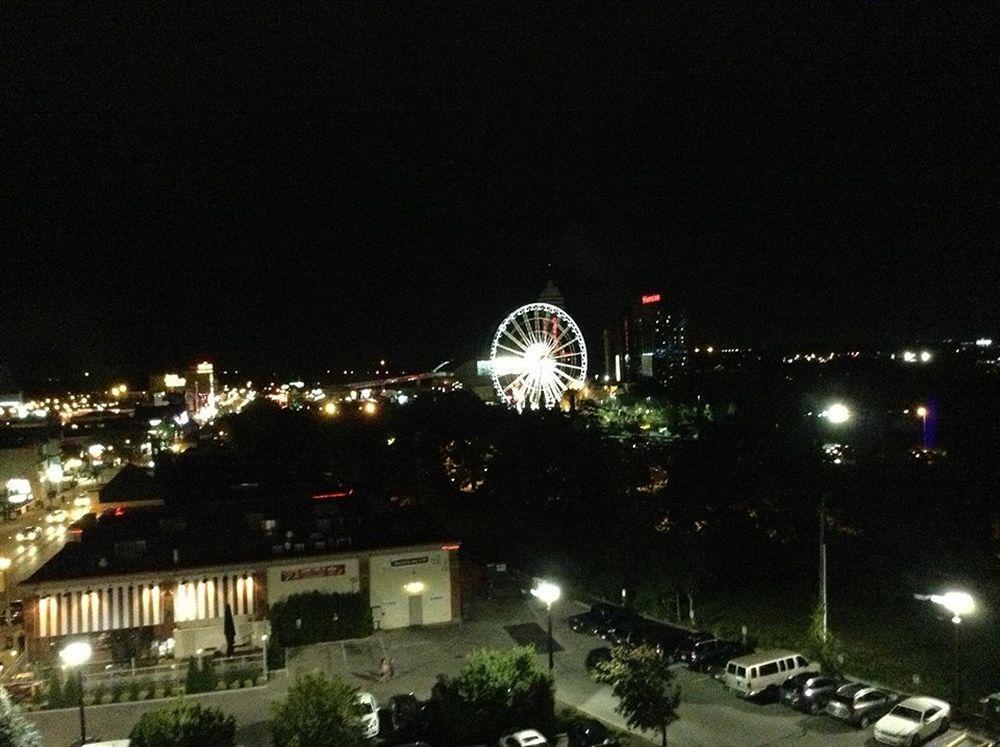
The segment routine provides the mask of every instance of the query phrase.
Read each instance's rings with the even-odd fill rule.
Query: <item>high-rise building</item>
[[[605,331],[605,373],[609,381],[635,383],[644,380],[666,381],[686,369],[688,356],[686,340],[686,319],[680,311],[665,303],[661,293],[642,294],[621,317],[615,335],[610,329]]]

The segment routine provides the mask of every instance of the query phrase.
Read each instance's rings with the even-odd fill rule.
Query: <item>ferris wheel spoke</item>
[[[561,350],[571,345],[576,344],[582,344],[582,340],[579,340],[574,334],[574,336],[561,345],[552,349],[550,352],[551,356],[557,353]]]
[[[577,378],[569,374],[557,367],[554,367],[552,370],[558,375],[563,377],[567,384],[577,382],[578,380]]]
[[[504,391],[510,390],[513,394],[516,385],[528,375],[528,372],[525,371],[520,374],[511,381],[510,383],[503,387]]]
[[[530,332],[521,325],[521,320],[517,316],[511,317],[511,323],[521,337],[525,349],[535,342],[535,341]]]
[[[569,325],[566,325],[558,329],[557,333],[554,337],[552,348],[554,349],[558,348],[562,340],[566,339],[568,335],[571,339],[573,332]]]
[[[496,345],[496,347],[512,354],[520,359],[522,358],[525,352],[524,350],[515,350],[504,345],[498,342]]]
[[[516,337],[509,332],[505,327],[503,330],[503,334],[516,345],[517,345],[520,351],[518,354],[522,354],[526,351],[528,346]]]
[[[558,403],[562,395],[563,388],[552,380],[548,380],[546,383],[546,399],[554,405]]]

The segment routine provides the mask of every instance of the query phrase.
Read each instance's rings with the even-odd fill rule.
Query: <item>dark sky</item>
[[[601,325],[631,294],[654,289],[689,312],[694,339],[719,343],[864,342],[998,333],[999,53],[993,4],[837,4],[625,6],[596,4],[190,4],[149,2],[80,7],[54,3],[5,4],[0,13],[0,135],[4,285],[0,368],[23,376],[44,370],[173,366],[206,354],[224,365],[326,366],[364,358],[439,360],[473,347],[509,309],[535,298],[550,275],[595,346]]]

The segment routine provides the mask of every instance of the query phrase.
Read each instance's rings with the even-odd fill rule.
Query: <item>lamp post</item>
[[[9,626],[11,624],[9,604],[8,583],[7,572],[10,568],[12,564],[12,560],[8,557],[0,557],[0,591],[2,591],[3,599],[4,618]]]
[[[927,449],[927,441],[926,437],[927,433],[926,427],[927,423],[928,409],[924,406],[920,405],[916,410],[916,414],[921,418],[922,424],[922,435],[921,444],[923,449]]]
[[[267,653],[267,646],[268,634],[265,633],[260,636],[262,646],[263,658],[263,674],[266,683],[268,681],[269,675]]]
[[[92,648],[90,644],[84,641],[77,641],[67,644],[59,653],[60,658],[67,667],[77,669],[79,680],[79,706],[81,745],[86,743],[86,731],[83,692],[83,667],[90,659],[92,655]]]
[[[819,586],[819,600],[821,612],[821,638],[825,642],[828,636],[827,585],[827,557],[826,534],[826,496],[825,492],[821,494],[819,517]],[[847,423],[853,417],[850,409],[842,403],[838,402],[832,404],[824,411],[819,414],[832,424],[839,425]]]
[[[548,658],[549,670],[552,671],[554,667],[554,645],[552,627],[552,604],[559,600],[561,596],[561,588],[556,584],[546,581],[540,580],[531,590],[531,594],[545,603],[547,608],[548,646]]]
[[[953,636],[952,664],[955,678],[955,700],[956,710],[961,708],[963,699],[961,671],[959,664],[959,645],[960,625],[962,618],[974,612],[976,608],[975,601],[971,595],[965,592],[957,591],[949,591],[942,595],[926,595],[914,594],[915,599],[926,601],[930,601],[946,609],[952,614]]]

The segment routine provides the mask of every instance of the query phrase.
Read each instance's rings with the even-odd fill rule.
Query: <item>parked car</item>
[[[668,625],[657,624],[644,631],[644,643],[654,647],[662,658],[671,659],[678,646],[694,634],[687,630]]]
[[[597,672],[598,665],[611,660],[611,650],[607,647],[600,647],[591,650],[587,655],[585,662],[585,666],[587,670],[593,677]]]
[[[18,531],[15,537],[18,542],[32,542],[38,540],[41,535],[41,529],[36,526],[27,526]]]
[[[717,639],[710,634],[698,632],[696,633],[688,633],[680,640],[672,653],[667,657],[673,662],[687,663],[697,646]]]
[[[781,686],[779,695],[780,701],[793,708],[815,714],[824,710],[831,696],[843,684],[843,680],[836,676],[812,672],[805,672],[791,677]]]
[[[606,617],[594,625],[592,633],[606,639],[610,630],[626,623],[630,623],[635,621],[639,618],[633,611],[622,608],[613,608],[613,611]]]
[[[614,645],[624,645],[632,647],[639,645],[644,641],[643,635],[646,628],[650,628],[655,624],[638,617],[620,621],[606,630],[602,636],[606,640]]]
[[[777,692],[782,684],[791,676],[808,671],[810,664],[802,655],[795,652],[779,650],[761,652],[737,657],[728,662],[722,680],[727,687],[735,691],[741,697],[748,698],[757,696],[767,692]]]
[[[371,693],[365,692],[358,692],[355,698],[357,713],[361,720],[363,731],[365,738],[372,739],[378,736],[380,729],[380,721],[377,701]]]
[[[695,642],[686,658],[688,668],[695,671],[709,672],[716,667],[722,667],[731,659],[751,653],[754,649],[737,641],[713,639]]]
[[[920,744],[934,736],[944,733],[949,727],[951,708],[947,702],[928,697],[911,697],[897,704],[889,712],[875,723],[874,736],[877,741],[883,744],[910,747]]]
[[[65,509],[56,509],[48,514],[45,520],[49,523],[57,523],[66,522],[68,515]]]
[[[597,627],[612,617],[619,616],[626,611],[622,608],[606,603],[598,603],[591,606],[589,611],[570,616],[567,620],[569,626],[574,632],[596,635]]]
[[[591,719],[584,719],[571,725],[567,732],[568,742],[568,747],[618,747],[619,741],[601,722]]]
[[[499,740],[498,747],[548,747],[549,743],[541,733],[533,729],[529,729],[516,732]]]
[[[864,728],[876,721],[888,712],[899,698],[884,690],[859,683],[850,683],[840,687],[831,696],[824,710],[827,714],[856,726]]]
[[[392,733],[395,738],[407,738],[414,739],[426,736],[430,730],[431,712],[429,704],[416,698],[413,694],[394,695],[388,699],[387,707]]]

